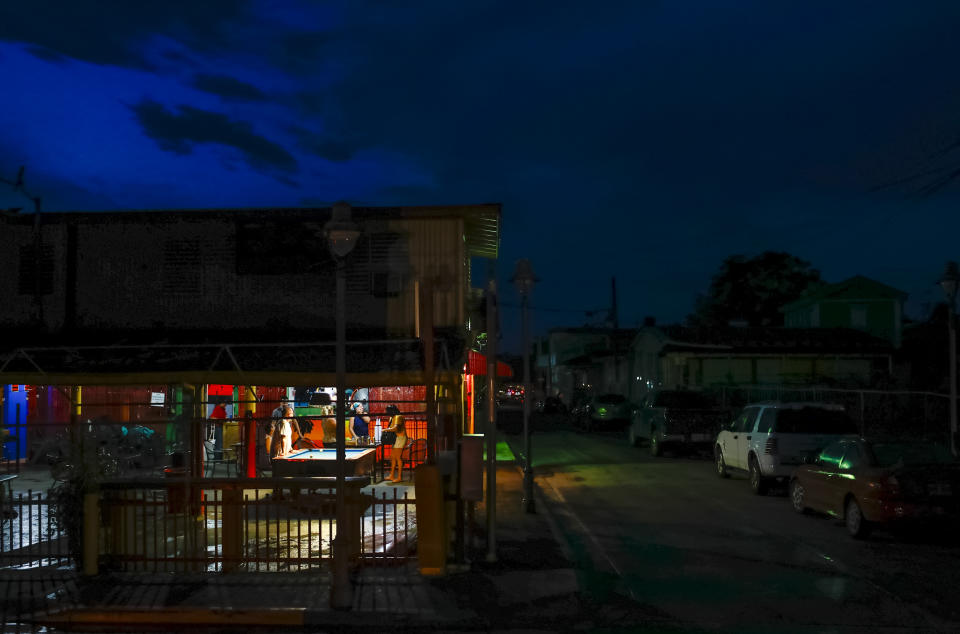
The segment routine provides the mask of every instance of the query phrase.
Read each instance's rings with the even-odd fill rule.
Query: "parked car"
[[[960,518],[960,465],[946,447],[931,442],[895,440],[869,440],[851,438],[834,441],[822,450],[811,463],[797,467],[790,481],[790,496],[793,507],[800,514],[812,509],[843,519],[850,535],[857,538],[866,537],[876,524],[903,525],[925,520]]]
[[[545,414],[567,414],[567,407],[559,397],[551,396],[544,399],[538,400],[536,410],[538,413]]]
[[[840,405],[808,402],[764,402],[747,405],[717,436],[714,451],[716,474],[721,477],[729,477],[729,471],[742,471],[748,474],[751,488],[755,494],[764,494],[772,481],[786,483],[794,469],[833,441],[845,436],[859,436],[859,429]]]
[[[522,411],[524,399],[524,388],[523,384],[504,384],[499,387],[496,397],[496,404],[499,411]]]
[[[713,398],[701,392],[689,390],[663,390],[648,395],[633,413],[628,428],[627,438],[630,445],[635,447],[646,441],[652,456],[660,456],[665,447],[703,447],[709,449],[721,428],[729,419],[729,412],[719,406]]]
[[[577,420],[580,428],[587,432],[600,428],[608,428],[626,424],[631,417],[632,405],[623,395],[607,393],[594,396],[586,403]]]

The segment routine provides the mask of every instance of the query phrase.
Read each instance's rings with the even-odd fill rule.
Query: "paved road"
[[[679,622],[692,628],[738,632],[960,631],[960,614],[955,597],[960,575],[960,547],[949,537],[904,540],[880,532],[865,543],[851,539],[836,519],[795,514],[783,491],[760,497],[751,494],[744,476],[723,481],[714,474],[711,461],[704,457],[650,458],[643,449],[629,448],[619,434],[578,434],[570,430],[534,434],[534,464],[538,483],[546,495],[548,508],[569,544],[582,588],[597,599],[626,597],[651,615],[661,615],[665,624]]]

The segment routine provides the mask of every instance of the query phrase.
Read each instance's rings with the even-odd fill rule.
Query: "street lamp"
[[[522,313],[523,376],[524,385],[523,416],[524,449],[522,509],[527,513],[535,513],[535,504],[533,496],[533,483],[534,475],[531,454],[531,443],[529,423],[530,413],[531,390],[530,379],[528,298],[535,284],[539,280],[535,276],[531,265],[528,259],[519,259],[512,279],[521,297]]]
[[[351,206],[344,201],[333,204],[331,220],[324,225],[324,236],[336,263],[336,368],[337,398],[336,421],[336,513],[337,531],[333,546],[333,579],[331,591],[331,605],[336,609],[349,609],[352,604],[352,589],[350,585],[348,565],[349,553],[348,524],[345,495],[345,434],[346,386],[345,349],[346,345],[345,322],[345,258],[352,251],[360,234],[358,227],[351,220]]]
[[[960,271],[956,262],[948,261],[943,275],[939,283],[946,295],[948,311],[950,399],[949,409],[950,415],[950,442],[952,454],[957,455],[958,451],[956,440],[958,422],[957,417],[957,375],[955,307],[955,303],[960,277]]]

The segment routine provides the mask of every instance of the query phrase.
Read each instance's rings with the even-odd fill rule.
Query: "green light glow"
[[[501,441],[497,442],[496,457],[497,462],[512,462],[516,461],[516,457],[509,447],[506,442]],[[486,459],[486,447],[484,447],[484,462]]]

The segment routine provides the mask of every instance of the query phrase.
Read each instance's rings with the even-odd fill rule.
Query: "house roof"
[[[317,224],[318,230],[332,214],[332,207],[258,207],[254,208],[168,209],[146,210],[80,211],[44,212],[41,216],[42,223],[77,222],[94,223],[143,222],[146,217],[166,222],[206,216],[220,216],[243,220],[283,219]],[[351,214],[354,220],[400,218],[404,219],[463,218],[465,243],[468,256],[497,259],[500,239],[501,203],[486,203],[470,205],[452,205],[389,207],[351,206]],[[5,212],[0,215],[9,222],[34,223],[34,214]]]
[[[806,307],[818,303],[828,301],[845,301],[891,299],[905,299],[907,293],[861,275],[857,275],[838,283],[825,285],[812,293],[782,307],[780,312],[787,312]]]
[[[549,334],[591,335],[605,336],[618,346],[628,346],[639,332],[639,328],[621,328],[617,329],[598,327],[577,327],[567,328],[560,327],[547,330]]]
[[[858,330],[839,328],[732,327],[724,328],[694,328],[674,325],[660,328],[666,337],[661,353],[673,351],[751,353],[835,353],[892,354],[893,348],[887,341]]]

